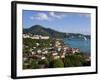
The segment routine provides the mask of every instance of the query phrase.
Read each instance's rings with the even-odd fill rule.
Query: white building
[[[30,38],[34,39],[40,39],[40,36],[39,35],[35,35]]]
[[[81,51],[77,48],[72,48],[72,53],[74,54],[75,53],[79,53]]]
[[[32,52],[32,55],[36,54],[33,50]]]
[[[41,54],[42,51],[41,50],[37,50],[37,53],[40,54]]]
[[[32,37],[27,34],[23,34],[23,38],[27,38],[36,39],[49,39],[51,37],[47,36],[36,35],[32,36]]]
[[[58,49],[59,53],[61,50],[60,46]]]
[[[42,61],[43,60],[47,58],[44,56],[41,57]]]
[[[25,57],[24,56],[23,61],[27,61],[29,59]]]
[[[39,35],[35,35],[30,38],[35,39],[49,39],[51,37],[47,36],[43,36]]]
[[[23,38],[29,38],[30,36],[26,34],[23,34]]]
[[[40,36],[40,39],[49,39],[49,36]]]
[[[59,59],[61,57],[59,56],[54,56],[54,59]]]
[[[41,44],[37,43],[35,44],[38,46]]]
[[[56,47],[60,46],[61,43],[58,41],[56,41],[55,45]]]
[[[61,58],[65,58],[65,55],[61,55]]]
[[[51,56],[55,56],[59,54],[56,52],[51,54],[53,55]]]
[[[42,54],[47,54],[48,53],[47,49],[46,51],[42,52]]]

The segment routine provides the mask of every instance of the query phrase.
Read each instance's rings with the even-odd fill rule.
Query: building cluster
[[[42,60],[46,59],[49,54],[49,58],[51,58],[53,60],[61,58],[65,58],[65,56],[70,55],[72,55],[76,53],[79,53],[81,51],[77,48],[71,48],[67,46],[66,46],[59,41],[60,40],[55,40],[54,43],[50,43],[50,46],[52,47],[40,49],[37,49],[37,47],[34,47],[30,49],[29,50],[30,54],[29,52],[28,56],[24,56],[24,61],[28,59],[29,58],[37,59],[38,60]],[[41,44],[37,43],[36,43],[37,46]]]
[[[48,36],[36,35],[31,36],[27,34],[23,34],[23,38],[27,38],[36,39],[49,39],[51,37]]]

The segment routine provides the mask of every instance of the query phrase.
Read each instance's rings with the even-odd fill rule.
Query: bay
[[[91,51],[91,39],[83,40],[85,39],[70,39],[64,38],[66,39],[63,39],[65,45],[70,47],[73,48],[79,48],[81,50],[79,51],[87,55],[90,55]]]

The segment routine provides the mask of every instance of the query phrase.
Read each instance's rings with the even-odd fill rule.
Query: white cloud
[[[53,18],[57,19],[60,19],[64,17],[66,15],[62,13],[50,12],[47,13],[49,14],[46,13],[40,12],[30,17],[31,20],[42,20],[51,21],[55,19]]]
[[[60,19],[64,17],[66,15],[62,14],[57,14],[54,12],[49,12],[50,16],[55,18]]]
[[[39,20],[50,20],[48,15],[44,13],[39,13],[37,14],[35,15],[37,16],[31,16],[30,19],[32,20],[36,19]]]
[[[36,18],[40,20],[48,20],[50,18],[44,13],[38,13]]]

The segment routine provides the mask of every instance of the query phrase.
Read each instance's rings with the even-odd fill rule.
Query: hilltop
[[[46,36],[50,36],[52,38],[69,38],[69,39],[73,38],[84,39],[84,37],[90,39],[90,35],[86,35],[78,33],[69,33],[61,32],[54,30],[50,28],[46,28],[40,25],[35,25],[33,26],[29,27],[31,28],[25,28],[23,29],[23,33],[26,34],[30,33],[34,35],[39,35]]]

